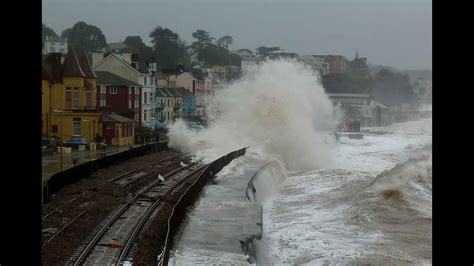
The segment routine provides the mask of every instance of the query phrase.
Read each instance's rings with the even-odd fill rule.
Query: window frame
[[[118,94],[118,90],[116,86],[110,86],[109,91],[110,94],[114,94],[114,95]]]

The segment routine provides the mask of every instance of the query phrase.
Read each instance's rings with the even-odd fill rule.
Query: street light
[[[88,122],[89,124],[89,138],[90,136],[89,143],[89,161],[92,161],[92,136],[91,132],[92,124],[90,120],[86,120],[85,119],[81,120],[84,122]]]
[[[62,125],[62,119],[63,111],[54,109],[53,112],[58,113],[60,113],[60,146],[60,171],[64,170],[63,169],[63,148]]]

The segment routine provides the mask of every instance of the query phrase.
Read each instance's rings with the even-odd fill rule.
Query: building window
[[[52,47],[50,47],[50,52],[54,52],[54,48]]]
[[[129,87],[129,95],[133,94],[132,93],[132,87]]]
[[[85,91],[86,96],[85,99],[86,101],[85,106],[89,108],[93,107],[92,106],[92,92],[90,88],[86,88]]]
[[[147,77],[144,77],[144,84],[146,87],[147,83]]]
[[[100,105],[101,107],[105,107],[106,105],[106,99],[101,98],[100,101]]]
[[[175,81],[171,81],[170,84],[171,87],[174,87],[175,85]]]
[[[58,125],[52,125],[52,133],[58,133]]]
[[[148,100],[147,96],[147,92],[144,92],[144,95],[143,100],[144,104],[147,104],[147,100]]]
[[[150,102],[153,102],[153,93],[150,93]]]
[[[81,135],[81,122],[79,121],[74,121],[73,124],[73,135]]]
[[[139,108],[139,100],[137,99],[135,99],[135,106],[133,107],[138,108]]]
[[[117,87],[113,86],[111,86],[110,89],[110,94],[117,94]]]
[[[135,120],[138,121],[139,121],[139,113],[135,113]]]
[[[100,86],[100,90],[101,94],[106,94],[106,87],[101,85],[97,85]]]
[[[167,106],[170,107],[170,99],[166,100],[168,101]]]
[[[135,87],[135,94],[138,95],[139,95],[139,87]]]
[[[79,88],[75,87],[73,90],[73,107],[74,109],[78,109],[79,107]]]
[[[129,101],[127,102],[129,102],[128,106],[130,107],[128,108],[132,108],[132,101],[130,98]]]
[[[142,110],[144,111],[144,121],[148,120],[147,119],[147,110],[146,109]]]
[[[65,108],[72,108],[72,92],[71,87],[66,87],[65,90],[65,97],[66,99],[65,104],[66,104]]]

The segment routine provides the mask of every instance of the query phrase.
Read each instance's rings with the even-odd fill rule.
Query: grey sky
[[[253,50],[260,46],[279,46],[283,49],[301,54],[341,54],[352,60],[357,49],[360,56],[368,57],[369,63],[393,66],[400,69],[431,69],[432,59],[432,2],[427,0],[313,0],[299,0],[293,1],[285,0],[190,0],[168,1],[132,0],[43,0],[43,23],[50,27],[58,34],[80,21],[97,26],[103,31],[109,43],[118,41],[130,35],[140,35],[145,42],[150,44],[149,33],[158,25],[169,28],[176,32],[189,44],[193,41],[191,34],[197,29],[204,29],[217,38],[228,34],[235,40],[230,49],[248,48]]]

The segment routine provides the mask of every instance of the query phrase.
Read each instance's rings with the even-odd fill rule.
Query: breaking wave
[[[170,129],[170,146],[183,150],[193,152],[198,159],[213,159],[235,149],[250,146],[252,151],[274,157],[282,161],[287,169],[314,169],[322,167],[329,167],[332,162],[330,148],[331,142],[327,140],[328,132],[332,132],[336,125],[338,116],[321,85],[317,83],[317,74],[306,66],[295,61],[281,60],[273,60],[256,66],[243,77],[222,90],[216,92],[210,104],[206,109],[209,127],[198,132],[188,129],[182,120],[177,121]]]

